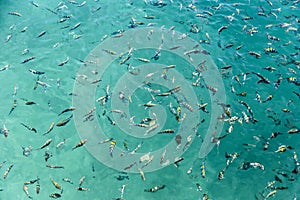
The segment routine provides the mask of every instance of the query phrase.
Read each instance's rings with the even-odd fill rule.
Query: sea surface
[[[163,199],[170,200],[210,199],[214,200],[267,199],[294,200],[300,198],[300,116],[300,83],[299,78],[300,60],[299,1],[285,0],[278,1],[266,0],[231,1],[123,0],[78,0],[26,1],[0,0],[0,148],[0,199],[63,199],[110,200],[114,199],[139,200]]]

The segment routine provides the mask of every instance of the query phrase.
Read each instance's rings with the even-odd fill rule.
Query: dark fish
[[[59,116],[64,113],[66,112],[73,111],[76,109],[73,107],[69,107],[71,108],[68,108],[64,110],[60,113],[57,115]]]
[[[61,196],[61,194],[57,193],[53,193],[48,196],[55,199],[62,197]]]
[[[126,179],[129,180],[129,176],[125,175],[119,175],[115,177],[117,180],[121,181]]]
[[[175,130],[171,129],[166,129],[161,131],[157,134],[170,133],[175,133]]]
[[[17,100],[14,100],[12,107],[8,115],[10,115],[17,106]]]
[[[36,58],[35,56],[30,56],[32,57],[29,57],[21,62],[21,64],[27,63],[28,62]]]
[[[42,33],[41,31],[37,37],[39,38],[46,34],[46,31],[42,31]]]
[[[33,69],[29,69],[29,73],[30,72],[34,74],[39,75],[45,74],[45,72],[38,71]]]
[[[66,64],[67,62],[68,64],[69,58],[68,56],[66,59],[58,64],[58,66],[62,66]]]
[[[70,31],[74,30],[80,26],[82,24],[79,22],[75,24],[70,30]]]
[[[46,150],[44,156],[46,163],[51,156],[52,158],[52,154],[51,154],[47,151]]]
[[[20,124],[22,125],[29,130],[34,132],[37,133],[37,130],[34,128],[30,126],[26,125],[23,123]]]
[[[26,100],[25,105],[32,105],[37,104],[35,102],[31,101],[27,101]]]
[[[256,83],[263,83],[270,84],[270,81],[259,73],[257,72],[251,72],[256,75],[261,79]]]

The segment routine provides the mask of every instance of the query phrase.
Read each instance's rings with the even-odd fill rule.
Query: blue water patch
[[[152,1],[117,0],[113,1],[14,1],[0,1],[0,43],[2,47],[0,65],[1,102],[0,111],[0,144],[1,148],[0,165],[0,199],[143,199],[297,199],[300,195],[299,172],[300,168],[299,157],[299,102],[300,96],[299,83],[299,1],[273,1],[267,0],[245,1],[237,3],[226,1],[178,1],[174,0]]]

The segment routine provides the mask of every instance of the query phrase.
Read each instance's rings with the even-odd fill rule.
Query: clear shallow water
[[[9,64],[9,69],[0,72],[1,88],[1,119],[9,131],[9,136],[1,139],[1,170],[3,174],[10,165],[14,164],[6,179],[1,179],[0,188],[4,189],[0,193],[0,199],[28,199],[22,188],[24,182],[34,180],[38,175],[41,191],[37,195],[35,191],[36,184],[28,185],[28,190],[33,199],[48,199],[51,193],[62,193],[51,184],[51,177],[63,187],[62,199],[111,199],[121,197],[120,187],[125,184],[124,199],[200,199],[205,192],[212,199],[261,199],[274,189],[265,187],[277,177],[274,187],[289,187],[284,190],[278,189],[272,199],[292,199],[300,195],[298,174],[290,173],[294,168],[293,152],[299,153],[299,134],[287,134],[288,129],[299,128],[299,98],[293,91],[300,94],[298,82],[288,82],[287,77],[298,77],[299,65],[299,33],[298,4],[294,2],[273,2],[273,8],[265,1],[254,1],[239,3],[207,1],[194,3],[195,9],[188,7],[191,2],[166,1],[167,5],[160,8],[142,1],[123,2],[89,1],[82,8],[67,1],[36,2],[38,7],[29,2],[1,1],[0,35],[1,41],[1,67]],[[103,36],[121,29],[127,30],[131,17],[146,24],[155,22],[155,26],[169,28],[175,25],[175,30],[187,34],[196,41],[207,40],[206,32],[211,39],[210,44],[201,44],[210,54],[223,76],[223,81],[226,92],[226,104],[230,104],[232,116],[242,117],[242,111],[250,115],[245,107],[237,101],[242,100],[248,103],[259,123],[235,123],[232,133],[222,139],[218,148],[214,148],[205,158],[198,158],[199,150],[206,133],[210,119],[210,113],[200,112],[201,119],[205,121],[194,135],[192,144],[183,155],[184,159],[177,168],[172,164],[160,170],[146,173],[146,181],[142,180],[139,173],[127,174],[129,179],[117,180],[116,176],[123,174],[102,164],[83,147],[71,150],[80,141],[73,119],[63,127],[55,127],[49,134],[42,136],[52,122],[56,123],[69,117],[71,113],[56,116],[62,111],[72,105],[72,94],[76,73],[82,66],[82,61],[100,43]],[[145,139],[107,133],[107,137],[114,137],[117,141],[117,146],[124,149],[122,140],[127,139],[130,151],[142,141],[146,141],[139,151],[145,153],[161,148],[175,138],[167,134],[163,139],[156,137]],[[104,94],[106,85],[114,86],[113,80],[123,73],[108,70],[96,91],[95,99]],[[175,63],[178,71],[191,83],[191,65],[180,69],[180,65],[187,65],[180,57],[164,61]],[[218,174],[226,165],[225,152],[232,153],[237,152],[241,155],[231,164],[225,172],[223,180],[218,180]],[[209,102],[208,111],[212,110],[207,89],[201,81],[201,86],[193,89],[204,102]],[[51,137],[52,143],[42,150],[33,150],[28,157],[22,155],[22,147],[31,146],[36,149]],[[140,89],[132,98],[135,103],[131,107],[144,103],[143,99],[151,100],[149,94]],[[264,165],[265,170],[256,169],[242,170],[238,169],[243,162],[258,162]],[[28,72],[31,68],[46,73],[39,76],[39,80],[49,85],[46,90],[40,86],[33,90],[38,76]],[[270,141],[268,150],[263,151],[264,138],[269,138],[272,132],[283,133]],[[105,110],[110,111],[109,102],[104,107],[96,103],[95,121]],[[104,117],[98,119],[106,132],[110,132],[115,130]],[[135,50],[134,57],[149,57],[154,51]],[[148,193],[143,190],[162,184],[167,185],[164,189],[154,193]],[[251,72],[258,72],[270,80],[270,84],[258,83],[259,78]],[[262,104],[255,100],[256,90],[264,101],[270,93],[273,99]],[[289,145],[294,148],[281,153],[274,153],[281,144]],[[86,176],[82,186],[90,191],[76,191],[81,176]],[[275,48],[279,53],[265,54],[263,49],[270,46]],[[251,71],[243,81],[243,76],[239,76],[241,84],[234,80],[234,76]],[[201,178],[201,165],[204,160],[206,168],[206,178]],[[47,169],[46,164],[64,166],[64,169]],[[199,33],[190,33],[191,24],[198,25]],[[179,126],[169,113],[169,126]],[[46,163],[44,157],[46,149],[53,155]],[[258,60],[247,52],[252,51],[262,54]],[[280,78],[279,73],[283,79],[277,90],[273,83]],[[37,133],[26,129],[20,122],[37,129]],[[226,135],[229,124],[225,123],[221,135]],[[36,56],[34,60],[22,64],[20,63],[31,56]],[[139,116],[133,111],[137,121],[146,115],[146,111]],[[268,66],[276,67],[276,71],[270,72],[264,69]],[[8,115],[16,98],[18,106]],[[36,105],[26,105],[24,100],[35,101]],[[71,16],[66,22],[58,23],[64,16]],[[59,149],[55,146],[65,139],[66,143]],[[279,41],[268,39],[267,34],[281,39]],[[141,65],[135,59],[129,62],[134,66]],[[66,177],[71,178],[73,184],[62,181]],[[57,66],[67,58],[70,59],[64,66]],[[155,19],[142,18],[146,15],[155,15]],[[229,26],[219,34],[218,29],[222,26]],[[201,185],[203,191],[197,191],[196,182]],[[232,66],[229,70],[220,69],[228,64]],[[30,50],[26,55],[21,54],[26,47]],[[10,12],[19,12],[22,16],[11,15]],[[246,97],[235,95],[247,91]],[[81,23],[78,28],[71,30],[77,22]],[[269,115],[282,122],[278,125]],[[281,176],[278,171],[287,173],[288,177]],[[109,154],[109,145],[105,144],[108,151],[99,154]],[[164,62],[163,53],[157,62]],[[242,144],[253,144],[257,147],[247,147]],[[194,168],[191,174],[186,173],[190,167]],[[257,15],[263,9],[266,16]],[[236,93],[231,93],[231,84],[235,89]],[[37,37],[42,31],[46,31],[45,35]],[[13,96],[15,84],[18,92]],[[254,19],[243,20],[247,15]],[[25,26],[29,28],[24,32],[20,32]],[[225,48],[230,42],[235,46]],[[269,24],[275,24],[270,28],[264,28]],[[250,34],[250,28],[258,31]],[[235,49],[240,45],[244,45],[240,50]],[[283,107],[291,112],[282,112]],[[106,47],[118,51],[117,47]],[[204,17],[195,17],[201,13]],[[59,88],[56,79],[60,79]],[[291,24],[285,27],[283,23]],[[162,106],[167,107],[167,101]]]

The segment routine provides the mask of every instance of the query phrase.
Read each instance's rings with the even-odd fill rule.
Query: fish
[[[261,54],[257,52],[252,51],[248,51],[249,54],[255,56],[256,60],[257,59],[261,58]]]
[[[268,101],[272,100],[273,96],[271,93],[269,96],[268,94],[268,98],[267,96],[266,100],[263,100],[262,103],[266,103]]]
[[[151,193],[157,192],[157,191],[165,188],[165,185],[157,185],[159,186],[155,186],[149,189],[145,189],[144,192],[153,192]]]
[[[138,168],[138,170],[140,174],[143,181],[147,181],[146,180],[144,173],[141,168]]]
[[[33,127],[26,125],[23,123],[20,124],[29,130],[34,132],[37,133],[37,130]]]
[[[294,128],[291,129],[286,132],[289,134],[291,134],[300,133],[300,129]]]
[[[291,146],[287,145],[280,145],[276,151],[274,152],[276,153],[280,152],[284,152],[288,149],[293,149]]]
[[[112,141],[113,139],[114,138],[109,138],[104,140],[103,140],[100,142],[98,143],[101,144],[106,143]]]
[[[21,31],[22,33],[27,32],[25,31],[29,28],[26,26],[24,27],[23,27]]]
[[[10,35],[7,35],[5,42],[8,43],[6,42],[10,41],[11,37],[12,39],[12,34],[8,34]]]
[[[41,31],[37,37],[38,38],[39,38],[46,34],[46,31],[42,31],[42,33]]]
[[[56,147],[56,148],[60,148],[62,145],[66,143],[66,139],[64,139],[64,140],[57,144]]]
[[[82,139],[84,140],[80,140],[76,145],[77,146],[75,146],[71,149],[74,150],[84,145],[87,141],[87,139]]]
[[[251,72],[256,75],[261,79],[256,83],[263,83],[270,84],[270,81],[259,73],[257,72]]]
[[[275,190],[277,189],[273,190],[267,194],[265,198],[264,197],[265,200],[271,197],[272,196],[274,196],[276,194],[277,190]]]
[[[127,170],[131,168],[138,163],[135,162],[125,167],[124,170]]]
[[[79,22],[75,24],[70,30],[70,31],[74,30],[80,26],[82,24]]]
[[[39,7],[39,4],[33,1],[30,1],[31,4],[36,7]]]
[[[183,55],[187,55],[200,53],[202,51],[199,49],[193,49],[191,50],[185,51]]]
[[[13,102],[13,104],[11,109],[8,115],[9,115],[14,111],[17,106],[17,101],[16,98]]]
[[[58,66],[62,66],[68,63],[70,59],[68,56],[67,58],[58,64]]]
[[[197,103],[198,109],[199,109],[206,113],[210,113],[209,112],[206,108],[208,104],[208,103],[201,104]]]
[[[68,112],[76,110],[75,109],[75,107],[70,107],[68,108],[67,108],[60,113],[59,112],[58,116],[63,115],[61,114]]]
[[[140,149],[143,144],[143,140],[142,142],[138,144],[136,148],[132,151],[131,150],[130,155],[134,155],[138,149]]]
[[[121,181],[126,179],[129,180],[129,176],[125,175],[119,175],[115,177],[118,181]]]
[[[29,193],[28,188],[28,186],[24,184],[23,186],[23,190],[28,198],[32,199],[32,198]]]
[[[77,187],[77,190],[82,191],[88,191],[89,189],[90,188]]]
[[[149,59],[143,58],[137,58],[137,60],[147,63],[151,62],[150,61]]]
[[[32,57],[29,57],[22,61],[21,64],[23,64],[35,59],[37,57],[34,56],[30,56]]]
[[[182,157],[179,158],[175,158],[174,165],[174,166],[178,168],[179,165],[177,164],[184,160],[184,158]]]
[[[1,68],[0,67],[0,71],[3,71],[9,68],[9,66],[11,65],[7,64]]]
[[[154,157],[152,154],[151,157],[149,153],[147,157],[149,158],[147,158],[145,163],[143,164],[141,168],[143,168],[147,166],[153,161]]]
[[[144,104],[140,104],[146,107],[153,107],[157,105],[157,104],[152,103],[152,101],[150,101]]]
[[[238,157],[239,157],[239,154],[235,152],[236,153],[230,154],[229,155],[226,151],[225,154],[225,158],[227,159],[226,163],[226,167],[227,167],[231,164],[232,164],[234,160]]]
[[[181,90],[181,87],[179,86],[177,86],[173,88],[168,91],[168,92],[172,93],[172,94],[177,92]]]
[[[2,132],[5,138],[7,138],[9,133],[9,130],[7,129],[5,124],[3,124],[3,128],[4,129],[0,130],[0,132]]]
[[[39,178],[38,178],[36,186],[36,193],[39,194],[40,192],[40,187]]]
[[[29,72],[33,73],[31,74],[40,75],[45,74],[45,72],[39,71],[33,69],[29,69]]]
[[[203,190],[200,184],[198,183],[196,183],[197,191],[201,191],[200,192]]]
[[[48,196],[55,199],[62,197],[62,195],[58,193],[53,193]]]
[[[183,107],[187,108],[190,112],[194,112],[194,110],[192,106],[186,102],[185,101],[181,101],[180,103]],[[181,115],[179,114],[180,112],[176,115]],[[180,107],[179,106],[179,108],[180,108]]]
[[[44,156],[46,163],[51,156],[52,158],[52,154],[50,153],[46,150]]]
[[[35,90],[38,86],[39,85],[43,87],[45,88],[43,89],[47,89],[47,87],[51,87],[46,83],[38,80],[37,79],[36,84],[34,88]]]
[[[222,170],[218,173],[218,180],[220,180],[224,179],[224,175],[225,171],[224,169]]]
[[[60,184],[58,184],[52,177],[51,180],[52,183],[55,187],[56,188],[59,190],[62,190],[62,186],[61,188]]]
[[[3,175],[3,179],[6,179],[9,173],[14,165],[12,163],[5,171]]]
[[[56,122],[56,126],[60,127],[63,126],[64,126],[72,119],[73,115],[71,115],[71,116],[57,123]]]
[[[110,156],[113,157],[113,151],[116,145],[116,140],[112,140],[110,143],[109,152]]]
[[[256,96],[255,100],[256,100],[260,103],[262,103],[261,97],[257,91],[256,92]]]
[[[43,135],[49,134],[53,129],[55,125],[55,124],[56,123],[52,122],[49,127],[48,129]]]
[[[187,137],[187,141],[183,148],[183,152],[184,151],[188,148],[192,141],[192,135],[190,135]]]
[[[70,178],[63,178],[62,180],[65,182],[67,182],[71,184],[73,184],[73,183]]]
[[[79,183],[78,187],[81,187],[85,179],[85,176],[82,176],[79,181]]]
[[[116,125],[116,123],[112,118],[107,115],[106,116],[111,125]]]
[[[264,48],[264,50],[265,54],[274,53],[278,53],[276,49],[272,47],[266,47],[268,48]]]
[[[164,129],[166,130],[162,130],[158,132],[158,134],[169,133],[175,133],[175,130],[173,129]]]
[[[117,52],[107,49],[103,49],[103,51],[107,53],[112,55],[116,55],[117,53]]]
[[[39,149],[42,149],[48,146],[49,146],[52,141],[52,139],[48,139]]]
[[[201,170],[201,174],[202,178],[205,178],[206,176],[206,170],[205,161],[203,161],[200,168]]]
[[[212,92],[213,96],[218,90],[218,88],[211,86],[206,84],[207,89],[208,89]]]
[[[162,154],[161,158],[160,159],[160,164],[163,164],[165,157],[167,149],[165,149]]]
[[[81,7],[85,5],[86,3],[86,1],[83,1],[83,2],[77,5],[77,7]]]
[[[240,168],[238,169],[248,170],[250,168],[256,168],[254,169],[258,168],[262,170],[266,169],[265,168],[264,165],[260,164],[262,163],[256,162],[243,162]]]
[[[176,65],[172,64],[174,65],[169,65],[165,67],[162,68],[167,70],[170,69],[177,67],[176,66]]]
[[[47,163],[46,167],[54,169],[64,169],[64,167],[63,166],[59,166],[48,164]]]
[[[10,15],[19,16],[17,17],[22,17],[22,14],[16,11],[11,12],[7,13]]]

